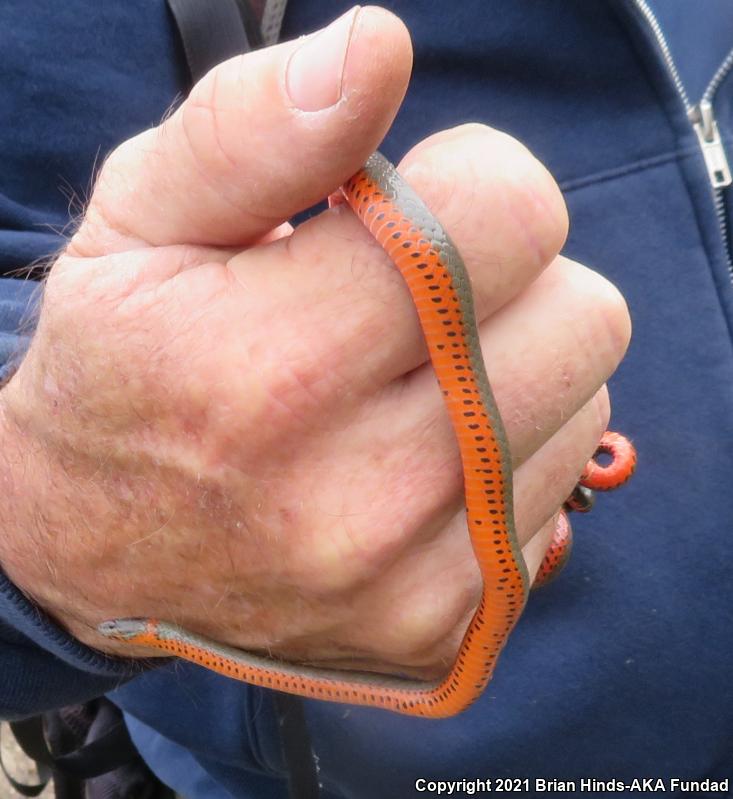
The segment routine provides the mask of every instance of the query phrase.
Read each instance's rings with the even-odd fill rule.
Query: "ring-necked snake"
[[[458,713],[475,701],[489,682],[504,644],[522,612],[531,585],[514,526],[510,454],[503,426],[489,383],[480,347],[469,276],[455,245],[421,200],[385,158],[377,153],[340,189],[347,202],[400,270],[414,301],[434,369],[458,441],[463,468],[468,529],[483,581],[482,597],[467,630],[452,668],[443,679],[429,683],[369,673],[339,671],[288,663],[207,640],[170,623],[151,619],[118,619],[102,623],[98,630],[108,637],[161,650],[248,683],[317,699],[380,707],[415,716],[444,717]],[[620,435],[606,432],[598,449],[612,458],[607,466],[591,460],[565,508],[583,510],[590,506],[590,489],[608,490],[625,482],[634,471],[636,459],[632,445]],[[560,515],[555,538],[536,581],[546,581],[566,559],[570,540],[569,524],[563,510]]]

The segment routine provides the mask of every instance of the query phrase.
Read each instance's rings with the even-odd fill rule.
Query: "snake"
[[[460,452],[463,472],[467,527],[482,582],[482,594],[449,671],[431,682],[404,676],[326,668],[280,660],[261,653],[236,648],[206,638],[173,623],[151,618],[118,618],[102,622],[97,630],[110,639],[149,647],[246,683],[313,699],[375,707],[417,717],[446,718],[465,710],[480,696],[493,675],[499,657],[526,604],[531,582],[521,551],[514,520],[512,468],[506,433],[493,395],[482,356],[470,278],[456,246],[422,200],[385,157],[376,151],[341,188],[342,197],[395,264],[409,289]],[[588,510],[593,490],[609,490],[627,481],[637,464],[633,445],[620,434],[606,432],[597,451],[610,457],[610,463],[602,464],[593,456],[563,510]],[[555,535],[535,582],[547,582],[568,558],[571,536],[565,511],[559,514]]]

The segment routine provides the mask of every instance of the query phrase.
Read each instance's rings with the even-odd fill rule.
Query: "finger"
[[[407,524],[411,530],[419,530],[420,547],[413,535],[398,536],[399,547],[409,548],[409,557],[399,559],[397,546],[392,553],[394,560],[386,569],[383,563],[371,577],[378,589],[371,596],[368,612],[379,616],[389,606],[394,623],[389,640],[390,651],[397,657],[400,643],[441,640],[436,629],[447,635],[456,628],[465,629],[465,618],[472,613],[480,596],[481,580],[475,554],[468,534],[460,471],[449,467],[441,470],[428,461],[420,477],[416,477],[411,464],[420,457],[418,452],[402,458],[403,470],[382,477],[390,486],[390,494],[401,496],[402,502],[389,521],[398,529]],[[572,489],[606,426],[609,414],[608,392],[604,388],[514,474],[514,506],[517,537],[533,577],[551,538],[556,513]],[[353,526],[350,530],[350,540],[356,550],[366,552],[376,539],[375,528]],[[395,597],[410,596],[409,606],[396,602]],[[364,639],[363,630],[355,630],[353,641]],[[453,586],[449,592],[435,587],[444,584]],[[375,635],[385,632],[375,624]],[[368,483],[363,487],[366,494],[372,491]],[[379,639],[379,645],[387,645],[388,639]],[[432,656],[426,652],[425,658],[428,663]]]
[[[481,344],[494,395],[504,423],[515,469],[537,451],[590,400],[615,370],[628,345],[630,329],[625,303],[615,287],[595,272],[565,258],[558,258],[526,291],[483,323],[480,332]],[[445,463],[446,453],[451,453],[455,469],[460,474],[456,442],[431,365],[427,364],[385,390],[379,403],[371,408],[373,428],[364,433],[379,436],[379,429],[388,429],[391,436],[420,451],[428,469]]]
[[[583,469],[584,465],[594,452],[601,435],[608,423],[610,408],[607,389],[603,387],[596,396],[575,414],[529,459],[513,474],[515,527],[520,546],[524,548],[556,513],[570,493]],[[446,563],[452,560],[449,547],[453,547],[456,554],[462,550],[461,559],[470,565],[475,561],[466,532],[466,522],[463,508],[456,508],[456,504],[463,504],[459,484],[457,492],[459,499],[445,497],[453,514],[449,524],[439,535],[447,537],[442,562]],[[431,512],[436,513],[434,505]]]
[[[530,581],[530,585],[534,582],[538,571],[545,557],[547,550],[551,543],[556,531],[559,508],[552,516],[529,541],[525,546],[522,551]]]
[[[260,310],[252,299],[262,295],[261,271],[246,285],[246,296],[237,302],[259,336],[268,335],[246,345],[258,353],[258,372],[268,387],[269,406],[282,417],[285,430],[296,407],[299,423],[333,433],[322,438],[322,458],[340,463],[341,472],[359,475],[359,497],[380,497],[364,512],[374,523],[355,525],[352,538],[369,551],[393,550],[412,538],[396,534],[402,529],[419,530],[428,536],[441,528],[455,511],[462,495],[462,471],[457,444],[430,364],[365,397],[363,381],[355,389],[353,371],[342,354],[348,343],[334,346],[323,329],[313,328],[312,315],[325,327],[335,313],[348,324],[355,309],[347,297],[339,310],[332,305],[332,287],[322,287],[322,297],[315,295],[305,309],[293,301],[290,285],[297,280],[298,260],[293,258],[284,276],[267,284],[276,298],[274,306]],[[622,356],[628,340],[627,310],[618,292],[599,275],[562,257],[544,272],[527,291],[484,323],[482,341],[497,401],[504,418],[515,467],[528,459],[589,401],[608,378]],[[273,344],[295,325],[300,335],[285,351]],[[599,441],[601,429],[583,451],[575,480]],[[362,356],[356,356],[359,367],[372,355],[362,341]],[[549,515],[568,495],[558,497],[546,511]],[[388,515],[387,505],[393,509],[398,496],[398,519]],[[344,451],[342,434],[348,429],[349,450]],[[324,357],[323,340],[331,346],[330,357]],[[387,514],[390,524],[379,523],[380,514]],[[381,337],[375,332],[371,339],[381,345]],[[321,314],[321,304],[330,310]]]
[[[522,546],[529,544],[534,536],[556,513],[572,491],[586,463],[593,454],[610,418],[610,404],[607,390],[605,386],[527,460],[514,471],[514,492],[515,522],[519,541]]]
[[[198,83],[182,106],[159,127],[145,132],[118,147],[104,165],[83,222],[71,245],[72,254],[91,255],[148,244],[192,243],[230,245],[247,243],[263,236],[298,211],[324,197],[355,172],[384,136],[404,95],[411,66],[411,48],[406,28],[393,14],[374,7],[355,8],[315,35],[231,59],[215,68]]]
[[[294,228],[289,222],[283,222],[282,224],[266,233],[255,243],[260,244],[266,244],[272,242],[274,242],[292,235]]]
[[[270,298],[274,307],[287,306],[285,316],[263,307],[268,317],[279,316],[290,326],[297,327],[319,369],[325,399],[333,393],[322,364],[328,364],[338,382],[349,383],[353,397],[359,397],[359,390],[369,393],[427,361],[426,346],[407,287],[387,255],[347,207],[340,206],[299,227],[278,250],[270,248],[250,250],[233,259],[229,267],[250,290],[251,296]],[[471,273],[479,316],[486,317],[524,289],[559,251],[568,226],[562,197],[548,172],[519,143],[484,126],[468,125],[431,137],[403,161],[415,187],[429,206],[439,208],[442,224],[450,232]]]
[[[631,325],[625,300],[616,287],[596,272],[561,256],[520,296],[481,326],[481,343],[488,372],[510,443],[515,468],[535,452],[590,400],[613,373],[625,354],[630,340]]]
[[[516,531],[531,583],[535,577],[555,533],[558,511],[577,479],[608,421],[609,411],[608,394],[605,387],[529,460],[514,475],[514,502]],[[401,564],[402,574],[396,571],[388,576],[395,594],[410,587],[411,606],[405,610],[412,626],[404,640],[413,640],[417,629],[428,641],[438,626],[447,636],[452,629],[465,630],[466,619],[472,614],[480,596],[481,581],[475,554],[466,529],[465,513],[461,507],[431,547],[415,551],[407,564]],[[445,581],[455,588],[451,592],[436,591],[435,586]],[[426,651],[425,662],[430,662],[430,656]]]
[[[423,679],[436,679],[443,673],[454,657],[481,596],[481,582],[478,570],[474,563],[473,574],[468,578],[466,570],[452,569],[449,564],[442,570],[438,581],[433,575],[430,585],[417,585],[417,580],[409,582],[415,591],[409,604],[403,607],[394,602],[390,607],[390,624],[388,628],[381,627],[381,637],[372,643],[373,648],[382,647],[392,662],[409,664],[412,668],[411,672]],[[522,552],[527,568],[530,585],[534,580],[555,532],[557,511],[524,546]],[[436,591],[435,584],[449,584],[459,589],[450,591]],[[421,649],[419,645],[422,640],[426,643]]]
[[[420,527],[422,546],[416,546],[415,536],[401,536],[402,548],[409,547],[409,555],[381,566],[368,581],[370,588],[360,612],[364,625],[346,625],[339,633],[340,653],[349,657],[364,651],[379,652],[383,660],[416,666],[430,664],[435,665],[437,652],[452,656],[481,595],[480,572],[466,526],[466,518],[460,491],[442,493],[446,483],[453,483],[453,473],[432,474],[436,485],[430,487],[416,480],[408,468],[404,470],[411,488],[399,485],[400,477],[394,475],[394,484],[390,490],[404,497],[398,513],[392,516],[390,523],[399,528],[408,517],[411,527]],[[518,537],[532,580],[535,575],[554,533],[557,511],[571,490],[607,424],[609,412],[608,393],[604,388],[530,459],[514,475],[514,502]],[[374,528],[368,525],[362,541],[358,526],[350,529],[351,544],[364,553],[374,542]],[[441,508],[434,501],[438,495],[446,501]],[[386,630],[380,621],[390,617],[390,625]]]
[[[516,139],[484,125],[467,124],[429,137],[412,149],[400,163],[398,171],[423,200],[454,241],[470,274],[477,318],[481,320],[489,316],[536,278],[561,250],[567,236],[568,218],[565,202],[555,181],[545,167]]]
[[[385,663],[402,665],[410,675],[426,680],[439,678],[453,660],[481,596],[481,578],[474,558],[461,563],[452,558],[442,562],[431,552],[432,562],[416,553],[418,568],[391,574],[364,608],[362,618],[364,624],[356,626],[349,624],[340,631],[338,652],[345,660],[343,667],[391,672]],[[534,580],[555,533],[557,510],[522,549],[531,585]],[[363,658],[364,652],[379,652],[378,658]],[[300,654],[306,660],[311,656],[307,646]],[[440,563],[440,574],[435,576],[435,563]],[[449,586],[451,590],[441,590],[438,586]],[[384,618],[390,619],[385,627]]]
[[[64,303],[77,301],[81,295],[91,302],[109,303],[111,308],[116,303],[138,291],[155,287],[181,273],[214,264],[224,267],[235,254],[232,248],[173,245],[163,248],[141,248],[99,257],[76,257],[66,252],[55,262],[45,283],[46,305],[58,301]]]

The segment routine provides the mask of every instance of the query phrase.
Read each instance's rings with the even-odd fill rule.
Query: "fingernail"
[[[306,111],[318,111],[334,105],[341,98],[343,73],[352,32],[361,7],[356,6],[324,29],[306,40],[291,56],[286,69],[286,85],[289,96],[297,108]]]

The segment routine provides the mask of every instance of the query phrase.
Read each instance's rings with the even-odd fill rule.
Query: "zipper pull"
[[[733,180],[725,151],[713,113],[712,104],[708,101],[703,101],[689,109],[688,116],[697,135],[712,186],[715,190],[730,186]]]

